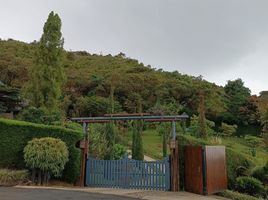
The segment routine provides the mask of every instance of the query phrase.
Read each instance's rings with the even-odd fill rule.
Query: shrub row
[[[260,199],[249,195],[238,193],[240,192],[236,192],[229,190],[227,190],[223,192],[218,193],[220,194],[218,195],[225,197],[229,199],[236,200],[258,200]]]
[[[239,192],[254,196],[259,198],[264,197],[266,197],[266,190],[262,183],[262,182],[257,179],[253,177],[247,176],[241,176],[236,179],[236,190]]]
[[[1,140],[0,145],[0,168],[14,168],[21,169],[25,168],[25,163],[23,157],[23,150],[26,145],[28,141],[32,140],[33,138],[50,137],[58,138],[65,142],[68,148],[69,152],[69,160],[64,169],[62,179],[69,182],[75,182],[79,176],[80,162],[80,150],[75,147],[76,142],[82,139],[84,133],[56,126],[51,126],[20,121],[4,119],[0,119],[0,136]]]
[[[0,169],[0,186],[11,186],[19,184],[28,178],[28,171],[26,170],[16,170]]]

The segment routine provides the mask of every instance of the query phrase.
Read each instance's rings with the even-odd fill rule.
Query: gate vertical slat
[[[115,176],[114,171],[114,167],[115,165],[114,160],[110,163],[112,164],[111,169],[112,173],[111,174],[111,183],[113,187],[116,187],[117,186],[115,182],[114,181],[114,174]]]
[[[153,163],[153,175],[154,179],[153,177],[154,181],[154,185],[153,183],[154,186],[154,189],[156,189],[156,183],[157,185],[156,180],[156,163]]]
[[[144,188],[144,168],[143,167],[144,163],[142,162],[140,162],[141,169],[140,167],[141,173],[141,178],[140,176],[141,182],[141,186],[139,187]]]
[[[100,180],[100,174],[101,172],[99,166],[100,162],[96,160],[95,162],[97,174],[96,172],[97,177],[96,175],[97,185],[100,186],[101,185]]]
[[[156,163],[155,171],[156,177],[156,185],[155,183],[156,187],[157,191],[158,189],[159,185],[158,178],[158,174],[159,176],[158,171],[158,167],[159,163],[157,161]]]
[[[148,190],[150,187],[150,180],[149,182],[150,178],[149,167],[149,162],[146,162],[147,166],[146,164],[146,171],[147,175],[146,180],[147,184],[146,182],[147,188]]]
[[[150,189],[155,190],[165,190],[165,191],[170,189],[170,165],[169,160],[170,159],[166,158],[161,161],[152,161],[154,162],[132,160],[125,157],[125,158],[118,160],[98,160],[90,158],[87,161],[86,185],[89,186],[105,187],[122,188]]]

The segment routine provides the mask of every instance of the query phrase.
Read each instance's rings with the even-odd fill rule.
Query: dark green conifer
[[[49,112],[57,110],[58,106],[59,99],[61,95],[61,89],[64,79],[65,79],[63,65],[62,66],[63,58],[63,40],[61,30],[61,20],[57,13],[51,12],[48,17],[43,29],[43,33],[41,38],[38,44],[38,49],[36,54],[35,63],[30,71],[30,78],[27,89],[26,93],[32,105],[39,108],[40,107],[47,109]]]

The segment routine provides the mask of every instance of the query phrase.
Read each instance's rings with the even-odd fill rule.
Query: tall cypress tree
[[[38,48],[36,54],[35,64],[30,71],[30,79],[28,84],[27,93],[26,93],[32,105],[36,107],[41,107],[46,109],[50,112],[55,110],[57,107],[59,98],[61,95],[61,89],[64,79],[65,79],[63,65],[62,66],[63,56],[63,40],[61,30],[61,20],[57,13],[51,12],[48,17],[43,29],[43,33],[39,42],[38,43]]]
[[[138,120],[133,122],[132,142],[132,158],[136,160],[143,160],[144,158],[143,144],[142,137],[143,126],[143,122],[142,120]],[[142,111],[142,106],[141,97],[136,100],[138,100],[137,104],[139,113],[143,112]]]
[[[200,97],[199,104],[198,112],[199,114],[199,136],[203,137],[207,137],[206,121],[205,112],[205,102],[204,91],[200,91],[199,94],[199,99]]]

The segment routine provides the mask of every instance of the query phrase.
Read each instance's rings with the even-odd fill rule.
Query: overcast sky
[[[147,65],[149,64],[153,67],[171,71],[177,70],[181,73],[185,73],[196,76],[201,75],[206,79],[220,85],[225,85],[227,80],[233,80],[237,78],[242,78],[246,86],[250,88],[253,94],[257,94],[263,90],[268,90],[268,0],[134,0],[22,0],[0,0],[0,38],[4,39],[11,38],[27,42],[40,39],[42,28],[50,11],[55,11],[60,15],[63,25],[62,30],[65,41],[65,50],[84,50],[94,53],[110,54],[114,55],[123,52],[129,57],[137,59]]]

